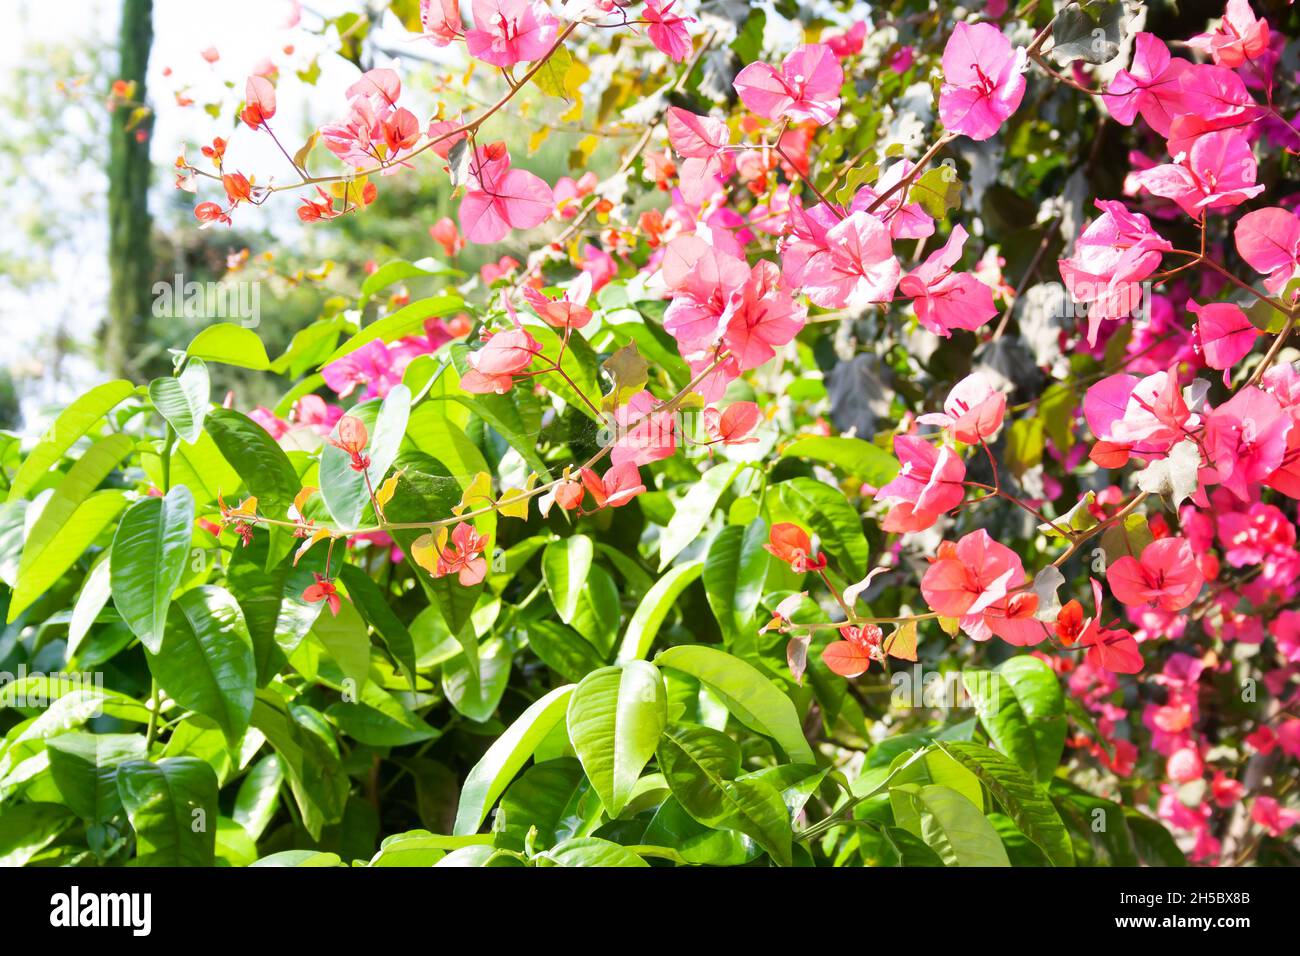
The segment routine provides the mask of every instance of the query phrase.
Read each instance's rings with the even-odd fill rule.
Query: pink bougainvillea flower
[[[1229,383],[1228,371],[1251,350],[1259,333],[1241,308],[1231,303],[1211,303],[1203,306],[1190,299],[1186,307],[1197,316],[1196,331],[1196,344],[1208,367],[1224,371],[1225,386]]]
[[[276,109],[276,98],[274,86],[266,78],[259,76],[249,76],[246,82],[245,107],[241,113],[241,118],[245,124],[254,129],[258,128],[275,115]]]
[[[341,397],[347,397],[359,386],[365,386],[363,398],[382,397],[395,385],[400,383],[401,377],[397,359],[390,348],[382,341],[374,340],[323,367],[321,374],[327,385]]]
[[[1257,164],[1245,134],[1236,128],[1209,132],[1195,140],[1188,154],[1181,156],[1178,162],[1158,165],[1135,174],[1133,178],[1136,183],[1155,195],[1175,201],[1186,214],[1199,219],[1204,211],[1234,207],[1262,192],[1265,187],[1256,183]]]
[[[1086,228],[1076,243],[1073,257],[1058,261],[1061,274],[1067,288],[1075,301],[1089,304],[1088,342],[1095,345],[1101,319],[1119,317],[1127,314],[1138,305],[1142,294],[1140,283],[1159,268],[1163,252],[1171,250],[1174,246],[1155,232],[1146,216],[1129,212],[1122,202],[1097,200],[1096,205],[1103,213]]]
[[[535,339],[521,328],[513,328],[491,334],[483,348],[467,354],[467,360],[471,368],[460,380],[460,387],[468,392],[478,394],[490,393],[505,394],[514,385],[512,376],[524,371],[541,350]]]
[[[1198,137],[1216,130],[1244,127],[1252,123],[1262,115],[1262,108],[1256,105],[1242,78],[1230,69],[1208,64],[1193,64],[1180,75],[1180,96],[1168,133],[1168,150],[1172,156],[1188,151]]]
[[[836,55],[842,59],[861,53],[865,39],[867,24],[864,19],[856,22],[845,32],[824,37],[824,41]]]
[[[911,435],[895,435],[894,450],[901,463],[900,471],[894,479],[876,491],[875,499],[891,505],[891,509],[882,523],[882,529],[895,532],[915,532],[931,527],[941,514],[955,507],[964,497],[965,466],[961,458],[947,446],[937,448],[928,441]]]
[[[761,259],[753,268],[749,277],[733,299],[723,334],[723,343],[742,370],[756,368],[775,356],[775,349],[787,345],[804,326],[806,319],[806,309],[781,288],[780,270],[776,263]]]
[[[313,572],[314,583],[305,588],[301,596],[303,600],[309,603],[318,603],[324,601],[330,609],[332,616],[336,616],[341,608],[341,599],[334,583],[320,574]]]
[[[973,445],[994,435],[1002,424],[1006,406],[1006,395],[994,388],[988,377],[976,371],[956,384],[946,398],[943,412],[922,415],[917,419],[919,423],[939,426],[946,429],[956,441]]]
[[[921,590],[931,609],[946,617],[960,617],[968,613],[976,613],[1007,594],[1010,585],[1023,575],[1023,567],[1018,556],[990,538],[985,530],[981,529],[965,536],[958,543],[945,542],[940,546],[937,557],[923,576]]]
[[[1185,437],[1187,428],[1192,424],[1192,415],[1178,386],[1177,376],[1162,370],[1142,379],[1125,374],[1109,376],[1089,388],[1084,397],[1084,415],[1094,434],[1103,442],[1125,450],[1121,465],[1130,452],[1146,458],[1165,455],[1172,446]]]
[[[808,255],[807,245],[789,245],[789,255],[783,258],[791,283],[802,288],[814,304],[827,308],[860,309],[871,303],[890,301],[899,280],[901,267],[893,252],[889,231],[877,218],[864,212],[855,212],[824,231],[824,244]]]
[[[553,191],[542,179],[524,170],[512,168],[503,143],[477,149],[476,159],[471,165],[471,184],[462,201],[459,212],[460,225],[468,242],[482,244],[500,242],[512,228],[529,229],[549,219],[554,208]]]
[[[345,415],[338,420],[334,434],[328,440],[329,444],[347,453],[351,459],[350,466],[355,471],[365,471],[370,465],[370,458],[363,453],[369,438],[365,423],[353,416]]]
[[[1146,545],[1139,559],[1128,554],[1116,560],[1107,568],[1106,579],[1115,598],[1128,606],[1154,605],[1166,611],[1178,611],[1190,605],[1200,592],[1204,579],[1189,542],[1184,537],[1166,537]]]
[[[472,10],[475,27],[465,33],[468,51],[474,57],[493,66],[506,67],[525,61],[541,60],[556,40],[558,22],[544,7],[527,0],[473,0]]]
[[[1235,69],[1267,52],[1269,48],[1270,38],[1269,26],[1265,19],[1255,17],[1248,0],[1228,0],[1224,15],[1217,30],[1195,35],[1187,41],[1189,46],[1211,55],[1215,63],[1223,67]]]
[[[721,412],[712,407],[704,409],[703,416],[705,429],[712,443],[721,443],[727,445],[735,445],[752,443],[758,440],[750,434],[762,418],[762,411],[756,403],[747,401],[734,402]]]
[[[962,226],[956,224],[944,246],[927,257],[926,261],[899,281],[898,291],[912,299],[918,320],[922,326],[943,337],[950,337],[952,329],[976,330],[997,315],[992,290],[971,273],[953,273],[952,268],[960,259],[968,234]]]
[[[464,129],[465,124],[460,120],[445,119],[431,121],[427,129],[426,134],[431,143],[430,147],[434,153],[444,160],[448,160],[451,148],[458,142],[465,139],[467,135]]]
[[[467,522],[459,522],[450,534],[450,543],[441,549],[433,576],[440,577],[455,573],[460,584],[467,587],[480,583],[486,577],[487,561],[483,554],[488,544],[488,539],[478,534],[473,525]]]
[[[795,573],[818,572],[827,568],[827,560],[824,553],[813,556],[811,538],[804,529],[793,523],[783,522],[772,525],[768,541],[764,546],[767,551],[780,560],[789,564]]]
[[[1266,480],[1282,463],[1293,422],[1273,395],[1254,386],[1240,389],[1231,399],[1214,409],[1207,418],[1204,443],[1221,483],[1243,501],[1249,501],[1253,494],[1252,485]]]
[[[1130,70],[1119,70],[1101,98],[1114,118],[1124,125],[1131,125],[1139,113],[1156,132],[1163,136],[1169,135],[1173,116],[1181,111],[1181,74],[1192,65],[1189,61],[1171,56],[1165,43],[1153,34],[1144,32],[1136,34],[1134,58]]]
[[[788,120],[794,123],[810,121],[819,125],[828,124],[837,116],[841,105],[840,90],[844,81],[843,71],[834,52],[828,45],[818,43],[800,46],[785,57],[780,70],[767,63],[755,62],[748,65],[737,74],[733,85],[747,109],[772,121]]]
[[[1026,86],[1023,70],[1028,57],[1023,46],[1013,49],[1010,41],[993,25],[986,23],[970,24],[963,22],[956,25],[945,47],[942,59],[944,81],[940,93],[939,109],[941,121],[948,131],[965,135],[978,141],[990,138],[1020,105]]]
[[[663,279],[673,297],[664,315],[664,329],[676,339],[683,355],[688,356],[711,349],[720,341],[735,306],[734,295],[750,280],[751,270],[744,260],[709,245],[696,236],[681,236],[668,243],[661,263]]]
[[[682,16],[677,12],[680,8],[680,0],[647,0],[641,15],[648,22],[647,33],[653,45],[675,62],[683,62],[691,52],[692,46],[686,24],[695,22],[695,18]]]
[[[441,217],[429,230],[430,236],[441,245],[446,255],[450,257],[455,255],[464,247],[465,243],[454,221],[448,217]]]
[[[699,115],[678,107],[669,107],[665,117],[670,145],[682,158],[713,158],[730,140],[730,133],[725,121],[712,117]]]
[[[1128,631],[1120,629],[1107,629],[1101,625],[1103,594],[1101,584],[1094,578],[1090,578],[1095,609],[1093,616],[1079,624],[1076,638],[1079,645],[1086,648],[1085,660],[1088,665],[1098,669],[1119,673],[1138,673],[1144,664],[1137,642]],[[1081,607],[1077,601],[1071,601],[1067,607],[1078,609],[1072,614],[1081,620]],[[1057,634],[1061,635],[1061,622],[1058,617]],[[1063,639],[1063,643],[1070,644],[1074,642]]]
[[[1291,211],[1278,207],[1270,207],[1247,213],[1238,220],[1234,230],[1236,248],[1246,262],[1258,272],[1267,275],[1264,285],[1271,293],[1281,293],[1294,275],[1300,262],[1300,219]]]
[[[582,469],[581,474],[582,483],[596,502],[596,508],[623,506],[646,490],[635,463],[628,461],[610,468],[602,478],[589,468]]]
[[[401,86],[400,77],[396,71],[388,68],[376,68],[366,72],[344,91],[348,99],[365,98],[380,111],[396,108],[396,103],[400,96]]]
[[[847,678],[855,678],[867,672],[872,661],[883,661],[884,655],[881,646],[883,633],[875,623],[858,626],[846,624],[838,629],[842,639],[828,644],[822,653],[822,660],[832,672]]]
[[[1251,819],[1262,827],[1272,837],[1279,838],[1289,829],[1300,823],[1300,811],[1281,808],[1275,798],[1261,795],[1255,798],[1251,807]]]
[[[920,239],[928,237],[935,232],[934,220],[919,203],[907,202],[908,188],[894,188],[915,170],[914,164],[907,160],[901,160],[889,166],[874,184],[863,186],[855,195],[850,208],[851,212],[866,211],[882,196],[888,197],[871,212],[878,218],[888,223],[891,237],[895,239],[906,238]]]
[[[660,403],[648,390],[642,390],[631,397],[628,402],[614,412],[615,435],[614,446],[611,453],[611,462],[615,465],[631,462],[639,466],[669,457],[676,452],[675,417],[672,412],[656,411]]]
[[[581,273],[572,286],[557,298],[552,298],[531,286],[525,286],[523,293],[525,299],[543,321],[554,328],[581,329],[592,319],[593,312],[586,304],[590,295],[592,285],[590,277],[585,273]]]
[[[420,0],[420,18],[425,37],[438,46],[445,46],[462,36],[463,28],[459,4],[459,0]]]

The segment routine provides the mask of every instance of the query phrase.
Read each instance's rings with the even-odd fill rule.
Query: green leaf
[[[804,524],[818,535],[821,547],[835,558],[843,574],[850,580],[860,580],[868,570],[869,549],[862,527],[861,517],[838,489],[811,478],[799,477],[776,485],[781,502]]]
[[[435,834],[425,830],[415,830],[389,836],[383,840],[379,850],[369,862],[371,867],[422,867],[435,865],[448,851],[470,847],[491,846],[491,835],[451,836]]]
[[[1123,812],[1127,827],[1132,837],[1134,846],[1141,862],[1149,866],[1183,867],[1188,866],[1186,857],[1178,847],[1169,831],[1158,821],[1130,808],[1124,808]]]
[[[997,670],[1009,686],[1027,721],[1035,744],[1037,778],[1041,783],[1050,780],[1054,775],[1063,753],[1067,727],[1064,696],[1057,675],[1048,663],[1032,655],[1018,655],[1002,663]]]
[[[404,260],[394,260],[386,263],[367,276],[361,285],[359,306],[363,307],[376,293],[394,284],[408,279],[436,277],[442,276],[453,277],[464,276],[461,271],[446,266],[432,259],[422,259],[417,264]]]
[[[406,707],[395,696],[372,683],[368,683],[359,702],[339,701],[329,706],[327,713],[347,736],[360,743],[372,747],[399,747],[438,738],[439,732]]]
[[[803,734],[801,723],[793,702],[760,671],[743,660],[711,647],[700,645],[670,647],[656,657],[655,663],[662,667],[670,667],[695,677],[720,696],[733,716],[749,729],[773,738],[792,762],[814,764],[814,755]]]
[[[236,744],[248,727],[253,705],[257,676],[253,648],[240,606],[229,592],[219,586],[205,585],[181,593],[171,605],[160,651],[146,654],[150,669],[162,689],[179,704],[214,721],[232,745]]]
[[[571,623],[577,611],[580,597],[585,586],[594,555],[594,546],[592,540],[583,534],[551,541],[543,551],[541,566],[544,579],[557,613],[565,624]]]
[[[324,646],[330,657],[340,669],[345,679],[351,680],[357,693],[365,686],[370,667],[370,645],[367,626],[354,604],[348,601],[342,601],[337,615],[326,612],[319,614],[311,631]]]
[[[769,564],[769,553],[762,546],[768,541],[768,527],[762,520],[755,520],[747,526],[727,525],[714,539],[707,554],[702,575],[707,598],[728,645],[734,647],[743,639],[752,637],[753,619],[760,600]]]
[[[724,462],[709,469],[692,485],[677,505],[675,512],[660,538],[660,571],[667,567],[680,552],[701,534],[718,502],[745,465]]]
[[[409,630],[392,610],[389,598],[364,570],[354,565],[344,564],[339,567],[339,577],[346,587],[349,595],[368,622],[378,633],[407,678],[413,691],[415,688],[416,657],[413,639]]]
[[[53,803],[33,803],[15,804],[11,802],[0,810],[0,867],[21,867],[57,838],[61,832],[76,821],[76,817],[64,806]]]
[[[1133,836],[1123,809],[1119,804],[1097,797],[1066,781],[1058,779],[1052,782],[1050,789],[1051,799],[1069,833],[1076,865],[1085,866],[1135,867],[1139,862]]]
[[[317,839],[326,824],[336,822],[341,818],[348,789],[347,778],[341,768],[337,751],[324,736],[319,723],[312,719],[306,708],[287,709],[283,702],[267,691],[259,692],[254,705],[252,725],[264,734],[275,750],[282,769],[288,779],[305,828]]]
[[[284,775],[278,756],[271,754],[263,758],[251,767],[241,783],[237,792],[232,816],[235,821],[244,828],[251,839],[258,840],[274,817],[279,803],[279,795],[284,779]]]
[[[1127,30],[1127,19],[1124,3],[1119,0],[1089,0],[1084,5],[1069,3],[1061,8],[1052,23],[1052,47],[1050,51],[1057,63],[1066,64],[1077,59],[1090,64],[1104,64],[1118,56]]]
[[[649,867],[647,863],[633,851],[619,844],[594,837],[581,837],[564,841],[545,853],[539,854],[539,858],[547,861],[556,866],[571,867]]]
[[[28,493],[75,442],[110,411],[135,391],[134,384],[125,380],[114,380],[93,388],[66,407],[57,417],[22,463],[12,480],[7,498],[10,502],[26,497]]]
[[[667,722],[667,698],[660,672],[651,664],[637,659],[591,672],[577,685],[568,703],[567,724],[569,740],[611,819],[617,817],[627,803],[643,768],[652,756]]]
[[[381,403],[377,400],[354,406],[348,414],[361,420],[367,427],[369,439],[364,453],[370,457],[370,466],[362,473],[351,468],[351,455],[329,443],[322,447],[319,474],[321,496],[336,524],[343,528],[356,528],[370,503],[370,490],[377,491],[397,455],[410,415],[411,394],[407,386],[399,384],[393,387]],[[337,438],[337,425],[333,434]]]
[[[194,505],[189,491],[184,485],[175,487],[162,498],[146,497],[133,504],[122,517],[113,540],[111,555],[111,587],[114,604],[122,618],[150,652],[157,655],[163,642],[171,597],[184,575],[193,533]]]
[[[558,622],[546,619],[529,620],[524,626],[528,637],[529,645],[537,657],[567,680],[575,682],[581,680],[585,675],[602,666],[605,662],[591,643],[572,629]]]
[[[391,342],[409,335],[422,333],[426,319],[454,314],[464,308],[464,301],[459,295],[443,295],[418,300],[403,307],[366,327],[345,341],[320,363],[321,368],[373,341]]]
[[[919,817],[922,840],[940,856],[946,866],[983,867],[1008,867],[1010,863],[997,831],[978,808],[958,792],[946,786],[905,784],[891,789],[891,795],[897,790],[912,804],[914,812]]]
[[[282,513],[291,504],[301,487],[299,476],[285,453],[266,430],[243,414],[233,410],[219,408],[211,410],[204,426],[225,459],[240,477],[250,494],[257,497],[264,506]],[[219,489],[228,495],[236,489]]]
[[[674,796],[663,802],[648,825],[642,837],[643,843],[674,848],[689,864],[725,866],[740,866],[752,861],[762,851],[752,839],[738,830],[710,828],[689,815]]]
[[[108,490],[96,493],[95,489],[131,450],[133,443],[129,436],[118,434],[99,440],[74,464],[49,496],[26,537],[18,569],[18,582],[8,610],[8,621],[13,621],[68,570],[122,509],[125,502],[120,491]]]
[[[137,734],[95,734],[80,732],[70,732],[51,738],[46,744],[51,776],[68,806],[82,819],[96,824],[109,819],[122,808],[117,788],[116,767],[125,761],[145,758],[144,738]]]
[[[1038,763],[1038,744],[1027,717],[1008,680],[997,671],[965,670],[962,674],[963,685],[975,704],[975,709],[981,725],[988,734],[995,748],[1032,776],[1041,779],[1050,778],[1056,766],[1054,761],[1045,776],[1040,775]]]
[[[288,850],[270,854],[249,865],[257,867],[337,867],[342,865],[341,859],[337,854],[310,850]]]
[[[203,421],[210,402],[210,380],[206,365],[200,358],[192,358],[178,376],[156,378],[149,384],[149,396],[154,406],[184,442],[193,444],[202,433]]]
[[[117,780],[120,797],[137,837],[137,857],[143,863],[155,866],[213,866],[218,815],[217,798],[218,785],[215,771],[205,762],[195,757],[173,757],[153,763],[145,760],[126,761],[117,767]]]
[[[781,451],[781,458],[803,458],[837,467],[847,474],[858,478],[877,487],[887,484],[897,473],[899,465],[892,455],[872,443],[856,438],[832,437],[804,437],[792,442]]]
[[[534,764],[509,786],[502,797],[494,831],[517,849],[523,848],[531,828],[536,828],[535,845],[544,848],[571,837],[587,835],[601,818],[601,804],[585,775],[581,763],[574,758],[559,758]]]
[[[257,334],[250,329],[233,323],[218,323],[202,330],[191,342],[185,353],[190,360],[199,359],[260,371],[270,370],[270,363],[263,344]]]
[[[918,204],[931,216],[937,219],[947,218],[949,212],[961,206],[961,183],[954,166],[941,164],[930,169],[918,177],[908,191],[908,202]]]
[[[476,655],[477,667],[472,666],[466,654],[462,653],[443,665],[442,680],[443,691],[457,711],[478,724],[489,720],[495,712],[506,689],[510,677],[512,657],[509,649],[501,641],[493,641],[486,651]]]
[[[529,706],[504,733],[500,735],[470,772],[463,784],[453,834],[468,835],[476,832],[505,787],[531,756],[541,742],[563,719],[574,685],[565,685],[550,692]]]
[[[1039,417],[1017,419],[1008,426],[1004,455],[1007,466],[1017,478],[1022,477],[1029,469],[1041,464],[1045,448],[1045,440],[1046,428],[1044,419]]]
[[[792,865],[792,830],[789,813],[779,791],[771,784],[760,779],[736,779],[740,769],[740,746],[725,734],[705,727],[677,724],[662,735],[658,750],[658,763],[675,797],[688,814],[705,826],[733,828],[751,837],[781,866]]]
[[[696,561],[673,567],[656,582],[644,596],[629,621],[618,654],[619,661],[643,659],[648,653],[663,622],[678,600],[682,592],[699,577],[703,569],[703,561]]]
[[[1052,802],[1027,774],[1005,757],[983,746],[968,742],[937,742],[937,746],[975,774],[1025,835],[1043,850],[1049,860],[1056,866],[1072,866],[1074,861],[1070,838]]]

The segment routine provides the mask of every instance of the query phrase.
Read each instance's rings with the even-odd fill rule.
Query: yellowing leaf
[[[500,515],[526,520],[528,516],[529,500],[528,494],[534,486],[538,477],[538,473],[532,472],[522,489],[516,488],[505,489],[497,502]]]
[[[434,535],[427,533],[417,538],[412,544],[410,550],[412,559],[420,566],[431,574],[436,574],[439,550]]]
[[[640,353],[634,340],[616,352],[602,363],[602,368],[610,375],[615,387],[605,396],[602,403],[607,410],[612,410],[624,404],[645,386],[648,379],[648,363]]]
[[[395,493],[400,478],[404,470],[402,469],[392,475],[383,482],[375,495],[376,502],[381,510],[391,501]]]
[[[331,530],[322,528],[316,531],[297,549],[293,562],[295,566],[299,561],[314,544],[331,536]]]
[[[455,515],[460,515],[469,510],[481,507],[492,500],[491,477],[487,472],[478,472],[464,491],[460,503],[451,509]]]
[[[883,647],[888,655],[900,659],[914,662],[918,660],[917,651],[917,621],[908,621],[898,625],[894,632],[884,640]]]

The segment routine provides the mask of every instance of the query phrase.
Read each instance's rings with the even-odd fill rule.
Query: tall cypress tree
[[[118,376],[128,375],[132,368],[132,357],[151,308],[151,280],[153,268],[151,240],[152,223],[148,207],[150,172],[149,150],[152,116],[140,114],[139,105],[145,103],[147,66],[152,42],[152,0],[123,0],[119,45],[119,79],[134,83],[133,102],[118,104],[111,119],[109,169],[109,263],[111,280],[108,317],[104,333],[104,359],[107,370]]]

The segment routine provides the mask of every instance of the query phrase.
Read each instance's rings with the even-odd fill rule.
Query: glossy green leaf
[[[699,578],[703,569],[702,560],[674,566],[658,580],[644,596],[628,623],[619,649],[618,660],[623,661],[642,659],[649,653],[660,628],[667,616],[676,605],[682,592]]]
[[[977,776],[1020,830],[1042,850],[1055,866],[1072,866],[1074,861],[1070,838],[1055,808],[1043,789],[1039,788],[1028,774],[1001,754],[974,743],[952,741],[935,744]]]
[[[701,534],[718,502],[744,466],[723,461],[706,471],[693,483],[677,505],[672,518],[660,537],[659,550],[661,573],[677,555]]]
[[[667,721],[667,700],[662,678],[655,666],[637,659],[589,673],[576,687],[568,702],[567,723],[569,738],[577,755],[611,818],[618,817],[629,799],[641,771],[653,755]]]
[[[997,831],[978,808],[958,792],[942,785],[904,784],[891,789],[891,795],[896,790],[912,803],[920,822],[921,837],[939,856],[946,866],[979,867],[1008,867],[1010,863]]]
[[[194,757],[163,758],[155,763],[144,760],[127,761],[117,767],[117,781],[120,798],[136,834],[138,859],[155,866],[213,866],[218,815],[216,775],[207,763]]]
[[[253,648],[239,604],[228,591],[216,585],[204,585],[181,593],[170,606],[161,647],[156,653],[146,652],[149,666],[160,687],[177,703],[214,721],[233,745],[248,727],[252,711],[257,676]]]
[[[46,743],[51,776],[66,804],[82,819],[94,823],[105,821],[118,812],[122,806],[117,787],[116,767],[125,761],[145,758],[144,737],[134,734],[98,734],[70,732],[52,738]]]
[[[800,523],[817,534],[821,547],[833,557],[837,568],[848,580],[860,580],[868,569],[869,549],[862,527],[862,518],[838,489],[811,478],[798,477],[778,484],[776,488],[783,504],[799,519]]]
[[[828,437],[817,436],[796,439],[781,451],[781,458],[802,458],[837,467],[846,474],[854,476],[877,487],[883,486],[897,474],[899,466],[892,454],[873,444],[858,438]]]
[[[542,573],[553,603],[561,620],[568,625],[573,619],[595,555],[593,541],[583,534],[570,537],[555,540],[546,546],[542,556]]]
[[[712,542],[705,561],[702,574],[707,598],[728,645],[734,648],[743,641],[751,640],[755,625],[753,620],[760,600],[769,564],[769,553],[762,547],[768,540],[768,527],[762,520],[755,520],[746,526],[730,525],[724,528]]]
[[[187,443],[194,443],[202,433],[203,423],[210,401],[210,380],[206,365],[201,358],[190,358],[178,376],[156,378],[149,385],[150,399],[156,409],[172,427],[181,440]]]
[[[186,354],[189,359],[206,360],[258,371],[264,371],[270,369],[270,363],[261,339],[252,329],[231,323],[218,323],[207,327],[198,333],[188,346]]]
[[[1028,723],[1035,745],[1037,779],[1041,782],[1049,781],[1055,773],[1063,752],[1068,723],[1065,713],[1065,700],[1058,676],[1045,660],[1026,654],[1013,657],[999,665],[997,670],[1013,693]]]
[[[701,645],[684,645],[667,649],[656,656],[655,663],[662,667],[670,667],[688,674],[706,684],[721,697],[732,715],[741,723],[753,731],[772,737],[791,760],[798,763],[815,763],[813,753],[803,734],[802,726],[793,702],[769,679],[751,664],[715,648]]]
[[[60,413],[22,463],[10,484],[7,500],[12,501],[26,497],[32,488],[39,483],[69,448],[97,422],[135,391],[134,384],[125,380],[114,380],[93,388],[72,402]]]
[[[192,496],[185,486],[176,486],[162,498],[146,497],[133,504],[122,517],[113,540],[111,555],[111,588],[114,605],[123,619],[150,652],[156,654],[162,645],[172,596],[184,575],[193,533],[194,507]]]
[[[258,497],[261,508],[281,513],[291,504],[301,487],[298,475],[285,453],[266,430],[246,416],[231,409],[217,408],[210,411],[205,422],[205,428],[226,460],[242,480],[250,495]],[[222,493],[229,499],[233,498],[235,489],[222,489]]]
[[[507,785],[532,755],[543,739],[563,720],[573,685],[565,685],[550,692],[530,705],[494,742],[468,775],[462,788],[453,834],[464,835],[476,832]]]
[[[979,721],[996,749],[1033,777],[1039,778],[1038,745],[1029,721],[1008,680],[999,671],[965,670],[962,674],[963,685],[974,702]],[[1049,776],[1055,768],[1053,763]]]

